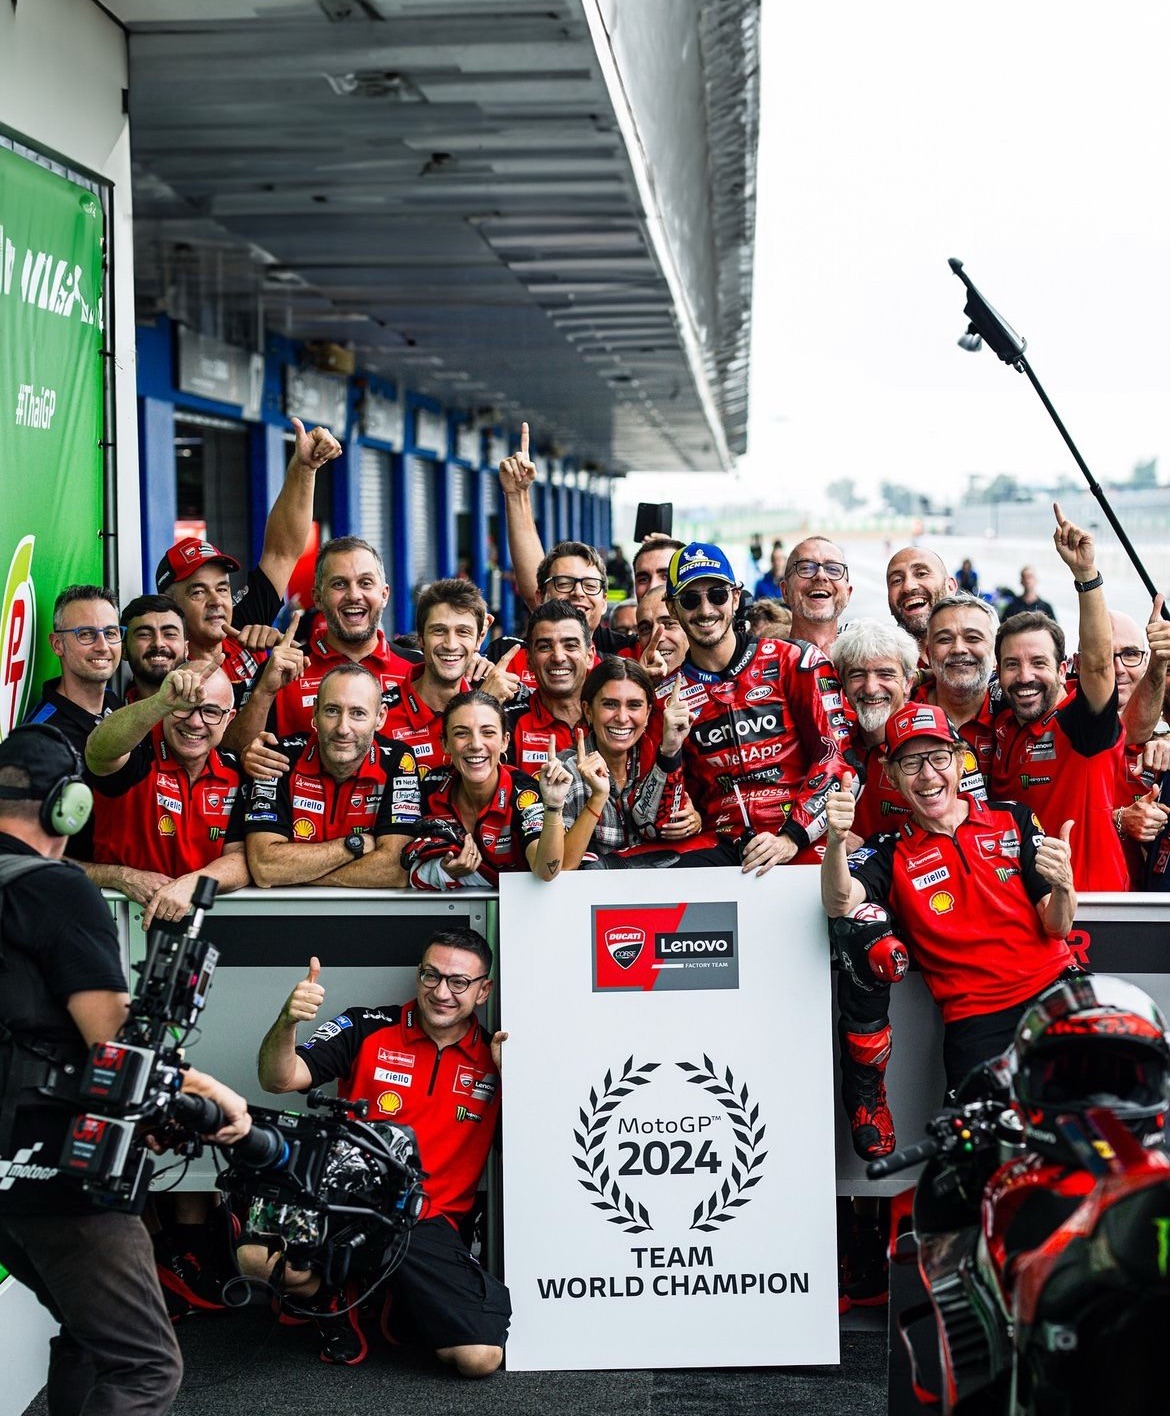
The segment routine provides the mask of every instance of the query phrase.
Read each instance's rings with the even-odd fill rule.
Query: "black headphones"
[[[55,779],[47,789],[0,786],[0,800],[41,800],[39,823],[48,834],[56,836],[73,836],[82,830],[92,814],[94,801],[91,789],[81,776],[81,762],[69,739],[58,729],[48,724],[30,723],[14,729],[4,741],[9,743],[17,734],[30,733],[41,735],[71,758],[71,768]],[[19,762],[7,765],[20,766]]]

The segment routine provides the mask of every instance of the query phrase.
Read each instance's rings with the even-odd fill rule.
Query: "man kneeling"
[[[433,934],[419,967],[416,999],[399,1006],[349,1007],[297,1046],[296,1025],[315,1020],[325,999],[319,960],[312,958],[307,977],[296,985],[260,1047],[259,1081],[269,1093],[303,1091],[339,1079],[343,1096],[368,1101],[370,1119],[390,1119],[414,1129],[424,1172],[427,1203],[403,1257],[385,1282],[397,1326],[401,1319],[463,1377],[490,1376],[501,1364],[511,1309],[507,1288],[478,1266],[456,1228],[470,1212],[498,1119],[500,1051],[507,1033],[486,1034],[473,1012],[491,994],[492,951],[483,936],[469,928]],[[287,1309],[313,1315],[323,1339],[321,1358],[328,1363],[357,1364],[366,1356],[366,1340],[340,1294],[325,1291],[319,1273],[281,1266]],[[244,1244],[237,1253],[244,1275],[270,1277],[280,1257],[261,1244]]]

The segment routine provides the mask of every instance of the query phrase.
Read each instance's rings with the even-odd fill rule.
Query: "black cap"
[[[12,730],[0,743],[0,768],[13,767],[22,769],[29,774],[31,781],[26,800],[42,800],[62,778],[80,775],[82,766],[80,758],[66,737],[57,729],[49,725],[27,724]]]

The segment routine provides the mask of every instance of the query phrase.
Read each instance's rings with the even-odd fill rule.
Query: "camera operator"
[[[150,1238],[139,1216],[100,1208],[56,1166],[74,1111],[67,1098],[54,1102],[41,1090],[64,1068],[80,1069],[92,1044],[113,1039],[126,1015],[128,999],[113,920],[99,892],[78,868],[62,859],[65,840],[83,826],[93,806],[89,789],[81,780],[81,761],[63,734],[48,725],[28,725],[15,729],[0,745],[0,890],[4,901],[0,948],[0,1261],[60,1322],[61,1330],[51,1343],[47,1406],[52,1416],[151,1415],[168,1411],[181,1378],[181,1361],[159,1288]],[[182,1089],[209,1097],[223,1109],[229,1122],[215,1139],[228,1143],[245,1135],[251,1123],[244,1100],[206,1075],[187,1071]]]
[[[418,969],[417,998],[400,1006],[350,1007],[297,1046],[296,1025],[315,1020],[325,998],[318,959],[311,959],[307,977],[296,985],[259,1049],[259,1080],[268,1092],[305,1091],[339,1078],[342,1095],[369,1102],[369,1117],[412,1127],[417,1137],[428,1204],[421,1221],[410,1233],[409,1249],[386,1281],[396,1322],[403,1318],[439,1358],[467,1377],[489,1376],[501,1363],[511,1309],[507,1287],[479,1267],[457,1230],[470,1211],[494,1135],[499,1108],[499,1054],[507,1033],[486,1034],[473,1012],[491,994],[492,951],[477,930],[454,929],[433,934]],[[284,1268],[284,1286],[294,1308],[317,1312],[324,1361],[353,1365],[366,1357],[366,1343],[353,1312],[338,1314],[336,1296],[323,1292],[319,1274]],[[263,1247],[252,1245],[239,1251],[244,1273],[270,1274],[275,1263]]]

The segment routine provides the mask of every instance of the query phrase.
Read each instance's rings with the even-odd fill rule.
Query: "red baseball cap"
[[[924,703],[908,704],[889,717],[886,724],[885,741],[886,756],[891,756],[908,741],[917,737],[931,737],[948,743],[960,741],[959,736],[943,710],[936,706]]]
[[[216,562],[225,565],[229,571],[238,571],[241,567],[239,561],[216,548],[208,542],[195,537],[188,537],[179,541],[168,550],[158,564],[155,576],[157,592],[164,593],[174,584],[188,578],[205,564]]]

